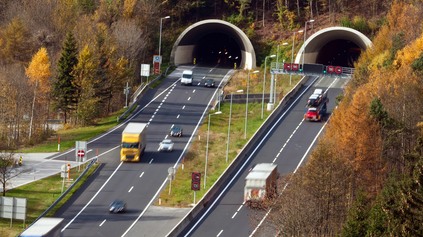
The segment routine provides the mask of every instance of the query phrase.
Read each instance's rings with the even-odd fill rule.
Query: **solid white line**
[[[129,189],[128,193],[130,193],[134,187],[133,186]]]
[[[104,219],[100,224],[99,226],[101,227],[106,221],[106,219]]]
[[[140,179],[144,174],[144,172],[142,172],[139,177]]]
[[[222,234],[223,230],[221,230],[217,235],[217,237],[218,237]]]
[[[102,190],[114,175],[118,170],[123,163],[124,162],[120,162],[120,163],[118,166],[105,182],[98,190],[94,195],[87,203],[75,216],[61,231],[62,232],[82,213],[95,198]],[[120,147],[120,145],[119,145],[103,153],[104,154],[113,150]]]

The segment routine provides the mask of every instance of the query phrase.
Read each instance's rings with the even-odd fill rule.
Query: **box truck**
[[[122,133],[122,138],[120,155],[121,161],[135,162],[139,162],[141,160],[140,158],[144,152],[146,145],[146,133],[147,123],[139,123],[129,122],[125,128]]]
[[[278,177],[277,166],[276,164],[268,163],[261,163],[254,166],[248,174],[245,179],[244,197],[244,201],[246,205],[254,208],[266,208],[268,203],[277,196],[277,181]]]
[[[192,85],[193,81],[193,71],[189,70],[184,70],[180,79],[181,79],[181,84],[184,85]]]

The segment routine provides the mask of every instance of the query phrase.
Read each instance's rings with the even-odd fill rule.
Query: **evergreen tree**
[[[74,84],[74,77],[72,74],[74,68],[78,62],[77,56],[78,52],[76,41],[72,33],[67,33],[65,41],[62,50],[62,54],[58,62],[58,71],[56,80],[54,84],[53,93],[55,100],[55,105],[56,109],[60,109],[64,114],[64,122],[67,123],[68,115],[70,111],[74,110],[77,103],[77,89]]]

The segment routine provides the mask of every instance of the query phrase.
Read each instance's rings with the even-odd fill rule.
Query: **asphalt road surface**
[[[222,189],[220,195],[204,212],[191,222],[191,226],[184,231],[183,235],[188,236],[199,236],[203,237],[212,236],[275,236],[276,231],[270,226],[266,224],[264,212],[248,208],[243,201],[244,192],[245,178],[249,170],[254,164],[261,163],[274,163],[278,165],[278,170],[281,175],[291,173],[296,171],[300,165],[304,164],[318,137],[324,129],[326,122],[312,122],[304,120],[305,106],[308,98],[316,88],[321,88],[327,91],[329,100],[328,109],[329,115],[335,108],[335,99],[342,91],[342,89],[347,82],[347,79],[325,78],[318,78],[314,84],[307,85],[298,99],[287,105],[285,109],[280,112],[279,118],[272,129],[264,133],[262,140],[253,145],[257,148],[246,158],[242,167]]]

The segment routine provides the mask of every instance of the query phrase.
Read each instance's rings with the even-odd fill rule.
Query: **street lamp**
[[[299,31],[293,33],[293,40],[292,49],[291,64],[291,71],[292,69],[292,65],[294,53],[295,38],[295,34],[298,33],[303,33],[303,30],[299,30]],[[292,71],[290,74],[290,84],[291,86],[292,76]]]
[[[264,72],[263,83],[262,100],[262,106],[261,115],[261,119],[263,119],[264,109],[264,96],[265,88],[266,76],[267,68],[266,70],[267,66],[267,59],[270,58],[275,58],[276,56],[274,53],[273,55],[267,56],[265,58],[265,65]],[[272,87],[271,91],[273,89]]]
[[[302,67],[304,71],[304,66],[305,50],[305,43],[307,36],[306,37],[307,33],[307,23],[312,23],[316,20],[312,19],[310,20],[305,22],[304,38],[304,45],[302,61]]]
[[[232,106],[233,92],[231,92],[230,107],[229,121],[228,130],[227,144],[226,155],[226,164],[228,161],[229,146],[230,142],[230,134],[231,120]],[[237,90],[236,93],[241,93],[243,92],[242,88],[241,90]]]
[[[247,91],[246,104],[245,125],[244,139],[246,139],[247,135],[247,129],[248,113],[248,105],[249,89],[249,84],[250,74],[251,72],[249,71],[248,70],[247,83]],[[257,70],[252,72],[254,74],[260,72]]]
[[[162,29],[162,23],[163,19],[169,19],[170,17],[171,16],[166,16],[161,18],[160,19],[160,26],[159,41],[159,49],[158,53],[160,57],[161,55],[161,45]]]
[[[222,114],[221,110],[216,112],[212,114],[209,114],[208,121],[207,139],[206,148],[205,166],[204,179],[204,190],[206,187],[207,174],[208,158],[208,149],[209,139],[210,123],[210,119],[211,115],[215,115]]]

